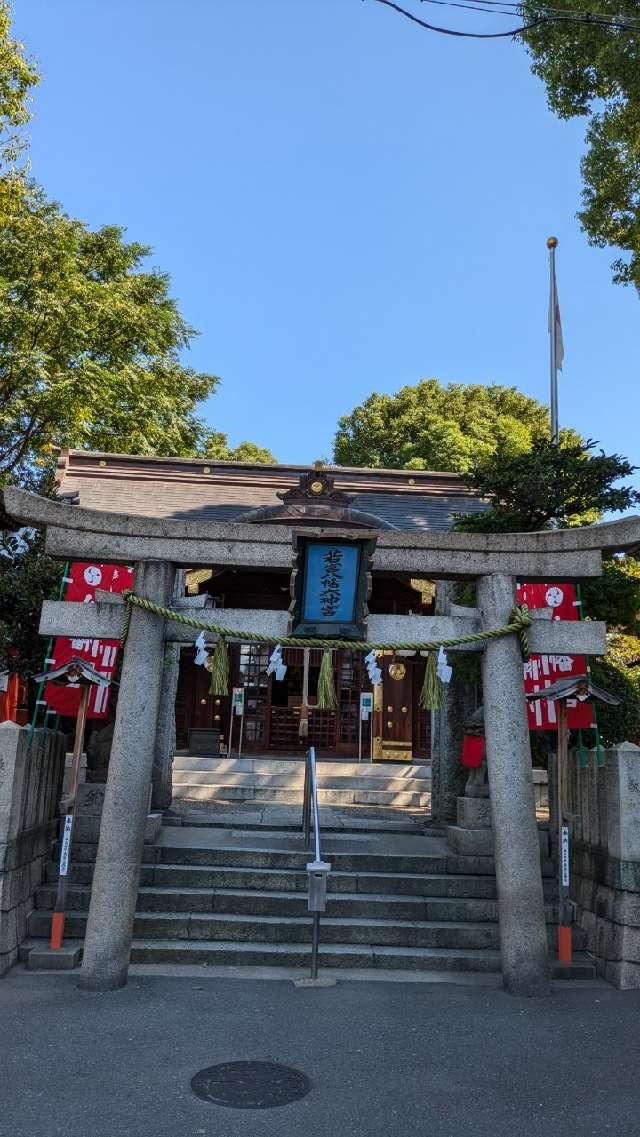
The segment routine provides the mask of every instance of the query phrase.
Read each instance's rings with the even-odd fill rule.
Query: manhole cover
[[[191,1088],[196,1095],[207,1101],[232,1108],[249,1109],[261,1109],[281,1106],[303,1098],[311,1090],[311,1082],[305,1074],[293,1068],[269,1062],[234,1061],[212,1066],[199,1071],[191,1080]]]

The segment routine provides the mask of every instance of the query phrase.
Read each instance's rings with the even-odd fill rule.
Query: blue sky
[[[15,27],[44,72],[31,128],[33,175],[73,214],[92,224],[122,223],[131,238],[153,245],[153,263],[168,271],[183,312],[200,333],[189,362],[220,375],[224,383],[204,410],[212,425],[228,432],[232,444],[247,437],[271,448],[282,462],[330,457],[337,419],[373,391],[390,392],[427,376],[449,381],[513,384],[544,402],[548,400],[547,235],[558,235],[558,280],[565,341],[565,368],[560,380],[560,421],[638,461],[637,370],[640,353],[639,299],[633,291],[611,284],[611,251],[589,248],[576,220],[584,121],[560,122],[548,111],[543,85],[531,74],[525,49],[509,41],[477,42],[432,35],[369,0],[15,0]],[[506,19],[423,5],[433,21],[484,30],[508,26]]]

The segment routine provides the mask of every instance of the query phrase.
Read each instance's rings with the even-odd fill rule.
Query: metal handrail
[[[318,958],[320,923],[320,913],[326,911],[327,878],[332,866],[321,858],[321,831],[319,815],[317,768],[315,748],[310,746],[306,756],[303,810],[303,824],[305,847],[309,848],[311,844],[311,827],[313,819],[314,851],[314,861],[307,864],[307,870],[309,879],[308,896],[308,907],[313,916],[311,970],[311,980],[318,979]]]

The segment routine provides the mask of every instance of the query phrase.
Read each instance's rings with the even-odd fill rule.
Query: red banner
[[[117,594],[133,585],[133,569],[122,566],[90,562],[74,562],[69,567],[69,574],[65,581],[64,600],[94,604],[96,588]],[[73,639],[58,637],[54,643],[51,657],[46,661],[49,667],[59,667],[75,656],[85,659],[99,672],[110,679],[115,671],[119,644],[117,640]],[[45,685],[44,698],[48,706],[60,715],[76,718],[79,706],[80,691],[78,687],[67,687],[52,683]],[[88,708],[88,717],[94,719],[105,719],[108,710],[109,688],[92,686]]]
[[[586,674],[587,662],[585,656],[553,655],[532,655],[524,665],[524,679],[525,695],[537,692],[563,678]],[[572,620],[580,619],[579,603],[576,598],[574,585],[565,583],[551,584],[528,584],[518,585],[517,598],[519,603],[526,603],[531,609],[552,608],[553,619]],[[527,703],[530,730],[555,730],[557,725],[554,701],[536,700]],[[568,725],[571,729],[588,728],[594,724],[591,703],[577,700],[567,700]]]

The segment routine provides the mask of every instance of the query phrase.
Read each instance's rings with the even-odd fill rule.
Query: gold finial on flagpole
[[[554,236],[550,236],[547,240],[547,247],[550,249],[555,249],[558,245],[558,239]]]

